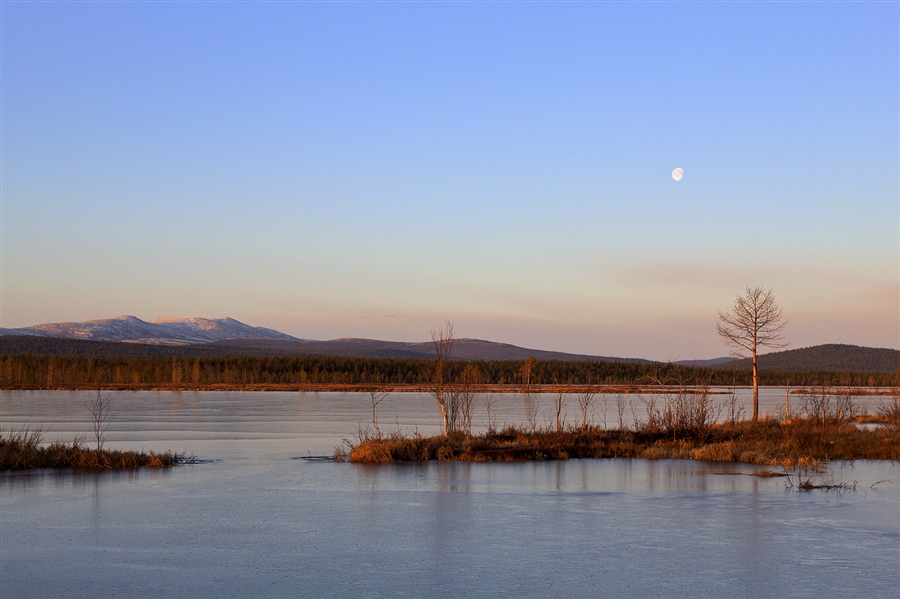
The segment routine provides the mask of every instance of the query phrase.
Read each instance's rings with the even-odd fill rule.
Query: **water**
[[[872,597],[896,597],[900,578],[900,465],[877,461],[834,465],[828,477],[857,484],[857,491],[787,492],[784,479],[714,474],[721,471],[753,472],[757,467],[684,461],[586,460],[514,464],[437,463],[364,466],[300,458],[326,454],[372,417],[367,394],[207,393],[114,393],[117,415],[106,444],[115,447],[188,450],[215,461],[168,470],[95,473],[28,472],[0,475],[0,593],[4,597],[526,597],[814,597],[847,593]],[[3,427],[43,423],[49,440],[91,430],[84,405],[92,393],[3,391],[0,400]],[[430,433],[439,425],[433,401],[424,396],[397,395],[378,406],[380,427]],[[521,421],[524,409],[518,399],[500,397],[499,418]]]

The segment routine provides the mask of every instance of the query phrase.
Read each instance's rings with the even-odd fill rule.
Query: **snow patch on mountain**
[[[27,335],[77,339],[109,341],[122,341],[171,345],[183,345],[223,341],[233,339],[265,339],[296,340],[296,338],[268,328],[250,326],[231,318],[212,319],[200,318],[180,318],[164,317],[148,322],[131,315],[124,315],[116,318],[81,322],[50,323],[14,329],[0,329],[0,335]]]

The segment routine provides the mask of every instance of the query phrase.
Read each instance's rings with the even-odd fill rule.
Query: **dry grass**
[[[883,423],[890,428],[894,430],[900,430],[900,394],[896,393],[891,397],[891,401],[886,405],[878,409],[879,422]]]
[[[795,419],[790,421],[762,420],[755,423],[748,421],[703,427],[693,431],[682,431],[678,437],[657,431],[606,430],[596,427],[533,431],[509,427],[503,430],[472,436],[460,433],[432,437],[395,435],[383,438],[364,438],[350,448],[348,457],[351,462],[374,463],[427,460],[453,460],[483,462],[592,458],[690,459],[719,462],[736,462],[782,466],[808,460],[838,460],[871,459],[900,460],[900,430],[881,428],[870,430],[860,429],[851,423],[818,421],[811,419]]]
[[[20,470],[38,468],[118,469],[126,469],[142,467],[171,467],[185,460],[185,456],[171,452],[162,453],[126,451],[103,449],[93,449],[86,446],[83,437],[77,437],[69,444],[58,442],[42,446],[42,429],[30,430],[26,428],[19,430],[0,431],[0,470]]]

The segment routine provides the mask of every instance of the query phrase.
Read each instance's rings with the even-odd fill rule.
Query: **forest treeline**
[[[109,386],[199,388],[221,385],[234,386],[257,385],[355,385],[378,384],[401,385],[427,385],[433,380],[434,360],[406,358],[367,358],[320,356],[201,357],[105,357],[36,355],[26,354],[0,356],[0,387],[7,389],[97,388]],[[487,385],[642,385],[679,380],[687,384],[703,383],[744,386],[751,383],[751,371],[704,367],[688,367],[671,364],[581,361],[526,360],[451,360],[447,365],[446,382],[463,381],[463,371],[470,365],[468,380]],[[889,386],[898,384],[898,373],[815,371],[763,371],[759,373],[761,385],[822,385]]]

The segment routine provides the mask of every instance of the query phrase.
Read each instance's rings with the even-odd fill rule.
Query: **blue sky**
[[[790,321],[786,333],[792,348],[830,342],[900,348],[900,11],[896,2],[840,3],[260,2],[1,2],[2,64],[2,315],[3,328],[120,315],[229,317],[307,338],[365,337],[422,341],[447,318],[455,320],[457,335],[579,353],[678,359],[728,354],[714,333],[716,318],[747,285],[772,287]],[[676,166],[686,171],[680,183],[670,177]]]

